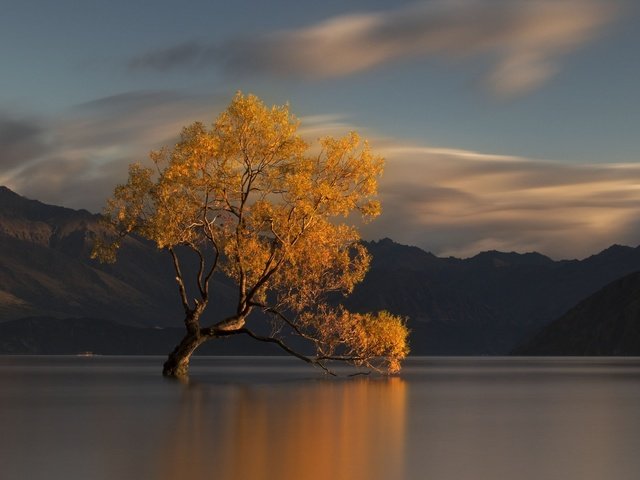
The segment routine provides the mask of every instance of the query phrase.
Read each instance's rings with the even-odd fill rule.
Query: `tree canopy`
[[[367,222],[381,213],[377,195],[377,179],[382,174],[383,162],[355,132],[341,138],[322,138],[314,149],[297,133],[299,123],[286,106],[266,107],[257,96],[238,94],[210,128],[198,122],[184,128],[176,145],[150,153],[153,167],[131,164],[127,183],[117,186],[103,213],[118,235],[96,243],[93,256],[105,261],[114,261],[122,240],[127,234],[138,234],[170,253],[175,270],[178,293],[185,312],[185,337],[165,362],[164,375],[183,376],[188,373],[189,357],[200,344],[212,338],[240,334],[276,344],[297,357],[328,370],[326,361],[346,361],[355,365],[391,372],[399,372],[401,360],[408,354],[406,321],[389,313],[352,313],[328,299],[333,293],[349,294],[366,273],[371,259],[355,226],[349,223],[357,213]],[[210,282],[216,270],[225,273],[237,286],[236,312],[209,325],[201,325],[201,316],[210,303]],[[270,323],[270,335],[260,335],[248,328],[247,319],[256,311],[263,312]],[[184,252],[192,252],[198,263],[193,292],[183,274]],[[315,349],[315,356],[307,356],[291,348],[285,341],[291,335],[302,337]]]

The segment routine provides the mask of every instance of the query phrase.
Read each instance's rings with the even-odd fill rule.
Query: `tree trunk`
[[[225,336],[232,335],[239,332],[245,324],[245,316],[232,316],[222,321],[207,329],[200,329],[198,319],[202,311],[198,311],[187,317],[185,321],[187,332],[181,342],[169,355],[163,366],[163,376],[181,379],[187,379],[188,375],[189,365],[191,356],[198,347],[207,340],[221,336]]]
[[[205,341],[207,337],[203,337],[197,333],[187,333],[180,343],[169,355],[163,366],[163,374],[165,377],[169,377],[181,379],[186,379],[188,376],[189,364],[191,356],[198,346]]]

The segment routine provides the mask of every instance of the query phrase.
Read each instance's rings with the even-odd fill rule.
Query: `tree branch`
[[[284,260],[284,257],[282,257],[277,261],[275,266],[272,267],[265,273],[262,276],[254,285],[245,296],[247,306],[251,305],[253,297],[258,291],[271,277],[278,269]]]
[[[317,344],[317,339],[310,336],[301,331],[298,326],[281,312],[275,308],[270,306],[254,302],[251,302],[252,305],[261,308],[264,312],[269,313],[279,318],[287,325],[298,335],[302,338],[312,341]]]
[[[213,225],[217,216],[211,221],[205,219],[206,232],[205,235],[211,243],[215,251],[215,256],[211,267],[205,277],[204,282],[204,289],[208,296],[209,287],[209,283],[212,276],[216,269],[218,262],[220,254],[220,250],[214,236]]]
[[[187,245],[197,254],[199,262],[198,264],[197,283],[200,294],[203,301],[207,301],[207,292],[204,285],[203,278],[203,274],[205,267],[205,260],[203,254],[194,244],[190,243]]]
[[[176,271],[176,281],[178,285],[178,289],[185,313],[187,317],[193,312],[189,304],[183,280],[183,276],[181,270],[178,258],[173,248],[167,248],[172,257],[175,273]]]
[[[326,367],[320,360],[308,357],[292,349],[279,339],[274,337],[262,336],[256,334],[246,328],[240,328],[237,333],[244,333],[257,340],[275,344],[291,355],[297,357],[305,362],[319,367],[332,376],[336,376],[336,374]]]

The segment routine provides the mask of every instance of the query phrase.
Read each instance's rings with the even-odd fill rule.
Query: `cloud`
[[[29,119],[14,115],[8,112],[0,112],[0,169],[5,170],[9,170],[15,167],[28,163],[46,150],[46,140],[45,131],[42,124],[34,119]]]
[[[439,255],[469,256],[488,249],[543,252],[556,258],[582,257],[603,249],[613,243],[637,244],[640,235],[640,164],[574,164],[411,143],[363,133],[370,138],[373,151],[386,158],[386,168],[379,187],[384,212],[379,219],[362,227],[364,238],[371,239],[390,237],[402,243],[416,245]],[[0,144],[0,151],[11,151],[10,145],[20,145],[12,151],[26,153],[9,161],[0,161],[0,182],[22,194],[48,203],[99,211],[115,185],[125,181],[129,162],[146,161],[149,150],[174,142],[181,127],[198,119],[209,123],[228,100],[183,95],[171,92],[131,92],[83,104],[53,119],[22,120],[16,115],[0,114],[5,126],[4,145]],[[344,115],[301,117],[301,131],[309,141],[328,134],[338,136],[354,129]]]
[[[571,164],[509,156],[492,155],[469,151],[404,145],[388,140],[373,142],[375,149],[386,157],[386,170],[380,186],[384,212],[380,219],[364,227],[364,233],[370,238],[390,237],[402,242],[420,246],[441,255],[469,256],[488,249],[524,251],[539,251],[558,258],[572,258],[589,255],[614,243],[637,244],[640,236],[640,164]]]
[[[183,126],[197,120],[208,122],[214,121],[217,96],[205,97],[195,95],[188,95],[170,91],[136,91],[102,98],[77,106],[56,123],[56,130],[61,143],[82,149],[88,147],[95,152],[97,147],[101,149],[118,148],[137,152],[142,147],[149,148],[169,139],[177,136]]]
[[[229,71],[250,74],[258,72],[315,79],[346,76],[398,61],[409,60],[417,61],[435,57],[461,59],[479,56],[491,64],[485,78],[490,88],[500,95],[517,95],[531,90],[543,84],[559,70],[561,57],[577,49],[599,32],[617,13],[616,3],[599,0],[438,0],[420,2],[392,10],[349,14],[333,17],[313,25],[230,41],[218,46],[195,41],[147,53],[131,59],[129,68],[165,71],[176,68],[211,65],[221,66]]]
[[[72,207],[100,211],[115,185],[126,180],[127,164],[138,161],[145,162],[149,151],[174,142],[182,127],[197,120],[212,122],[219,107],[216,96],[205,98],[166,91],[138,91],[103,98],[80,105],[55,118],[40,118],[30,123],[0,120],[0,150],[14,153],[0,158],[0,183],[26,196],[46,202]]]
[[[99,212],[116,185],[126,180],[128,165],[133,162],[147,162],[149,151],[175,143],[183,127],[198,120],[210,125],[229,100],[229,95],[211,96],[188,95],[170,91],[135,91],[101,98],[81,104],[54,118],[41,118],[26,120],[22,117],[0,112],[0,185],[5,185],[23,195],[49,203]],[[303,117],[301,133],[313,141],[321,136],[342,134],[352,129],[341,114]]]

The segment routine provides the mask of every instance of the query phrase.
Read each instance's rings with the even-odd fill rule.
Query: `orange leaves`
[[[244,95],[237,93],[227,110],[220,115],[214,126],[213,131],[215,135],[220,141],[219,154],[223,157],[247,170],[247,173],[273,168],[279,164],[288,162],[302,155],[307,149],[305,142],[297,135],[298,121],[289,111],[288,106],[275,106],[269,109],[254,95]]]
[[[397,373],[400,369],[400,362],[409,354],[408,341],[408,330],[403,319],[388,312],[384,311],[375,314],[352,314],[354,318],[356,343],[354,348],[359,351],[365,357],[373,358],[382,356],[390,373]]]
[[[380,211],[366,207],[377,193],[377,180],[382,172],[383,162],[381,158],[373,156],[367,143],[361,141],[357,133],[353,132],[346,136],[338,139],[328,137],[321,139],[322,152],[316,159],[307,158],[289,177],[291,197],[302,204],[308,211],[328,216],[347,216],[354,211],[359,211],[366,217],[376,216]]]
[[[409,353],[408,340],[409,331],[403,318],[384,311],[374,313],[353,313],[341,308],[336,309],[325,306],[321,306],[316,312],[308,312],[301,316],[299,325],[300,329],[311,328],[317,332],[316,338],[320,349],[325,357],[350,358],[355,365],[368,367],[391,373],[396,373],[400,370],[401,362]]]
[[[128,233],[134,231],[138,226],[138,219],[147,213],[149,206],[149,198],[153,184],[151,178],[152,171],[136,163],[129,166],[129,176],[127,184],[117,186],[114,192],[114,196],[108,201],[107,208],[107,212],[117,223],[119,228]]]
[[[287,246],[286,256],[273,280],[274,287],[283,293],[278,295],[278,302],[293,311],[300,312],[310,307],[314,307],[326,297],[327,293],[334,292],[350,293],[356,283],[362,280],[368,268],[370,257],[364,248],[358,243],[359,236],[355,228],[344,225],[334,225],[326,221],[318,221],[294,241]]]

